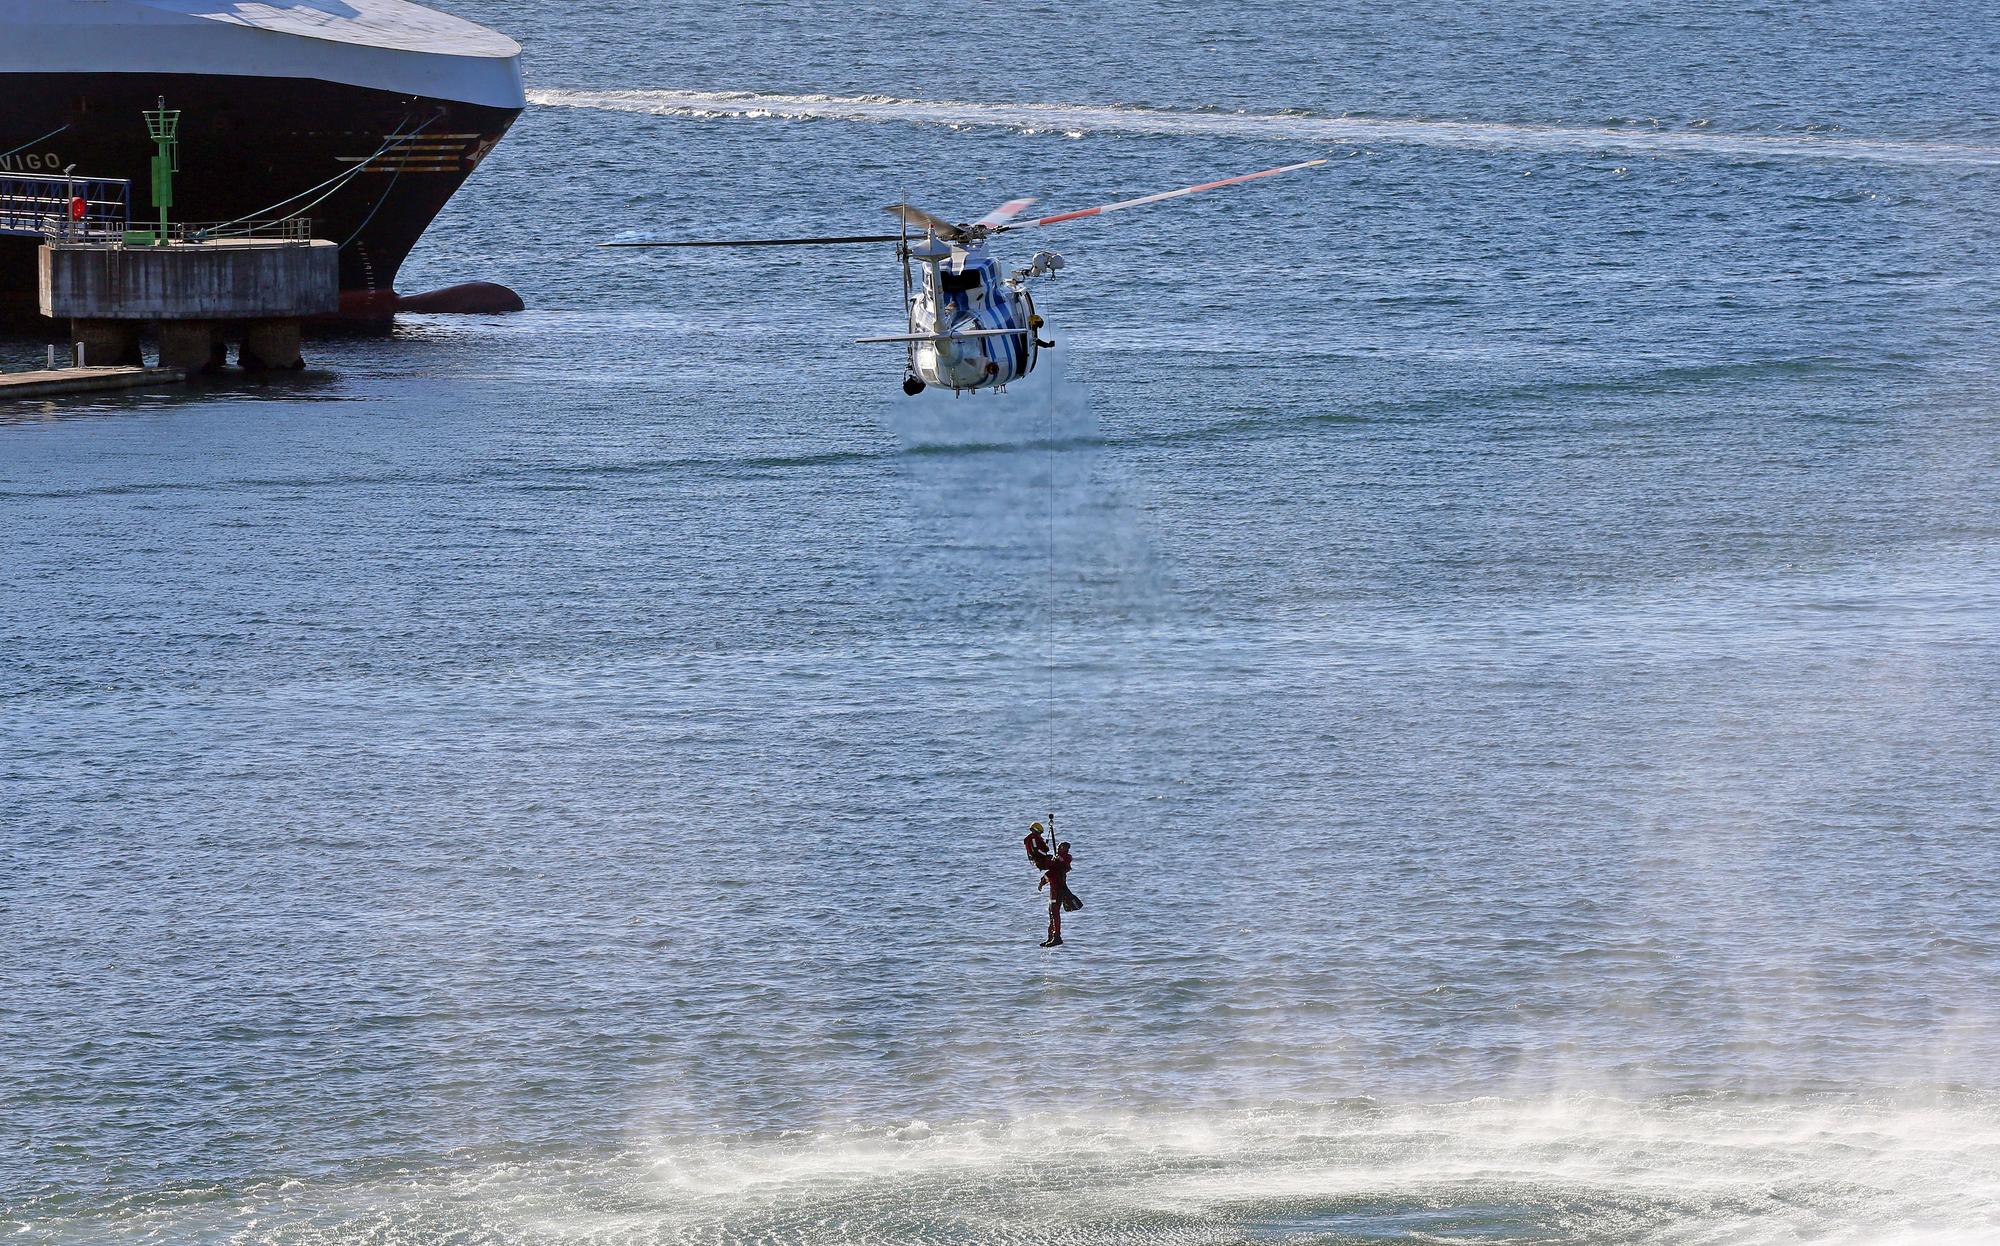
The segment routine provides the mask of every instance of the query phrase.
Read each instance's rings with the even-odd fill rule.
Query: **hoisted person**
[[[1029,861],[1043,873],[1037,890],[1048,890],[1049,896],[1047,938],[1038,946],[1049,947],[1062,945],[1061,918],[1063,911],[1074,912],[1082,907],[1082,901],[1068,888],[1067,877],[1073,863],[1070,844],[1066,841],[1058,843],[1053,853],[1049,852],[1044,825],[1040,822],[1033,822],[1023,842]]]

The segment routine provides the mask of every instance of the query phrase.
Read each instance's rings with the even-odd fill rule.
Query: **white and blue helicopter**
[[[896,344],[905,347],[904,392],[913,396],[934,385],[961,394],[982,389],[1000,390],[1034,370],[1039,350],[1054,345],[1038,336],[1045,322],[1035,309],[1028,283],[1064,269],[1066,261],[1054,251],[1038,251],[1027,265],[1003,276],[999,262],[985,250],[987,240],[1000,234],[1106,214],[1327,164],[1326,159],[1316,159],[1107,204],[1032,219],[1018,219],[1036,200],[1015,198],[970,224],[956,224],[905,203],[886,208],[903,223],[899,234],[680,241],[624,241],[602,244],[611,247],[715,247],[831,245],[896,243],[902,268],[906,324],[904,333],[858,338],[861,344]]]

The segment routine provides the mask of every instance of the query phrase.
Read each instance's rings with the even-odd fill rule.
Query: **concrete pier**
[[[43,316],[72,321],[74,340],[84,343],[91,363],[139,364],[139,332],[146,323],[159,325],[160,365],[195,372],[217,371],[225,362],[228,339],[242,338],[241,365],[250,370],[301,369],[299,321],[307,317],[332,314],[338,307],[338,247],[325,240],[231,239],[155,246],[103,242],[51,242],[39,250],[40,305]]]

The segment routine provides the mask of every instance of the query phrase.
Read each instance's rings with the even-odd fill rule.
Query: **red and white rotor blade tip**
[[[1148,195],[1136,198],[999,226],[992,232],[1042,226],[1101,215],[1187,196],[1200,192],[1249,182],[1326,164],[1329,160],[1321,158]]]
[[[1007,224],[1038,201],[1032,197],[1024,197],[1009,200],[973,223],[974,227],[994,228]]]

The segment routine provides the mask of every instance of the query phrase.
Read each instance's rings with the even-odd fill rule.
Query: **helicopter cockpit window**
[[[978,289],[982,283],[980,269],[970,269],[962,273],[955,273],[945,269],[939,273],[942,290],[949,294],[962,293]]]

